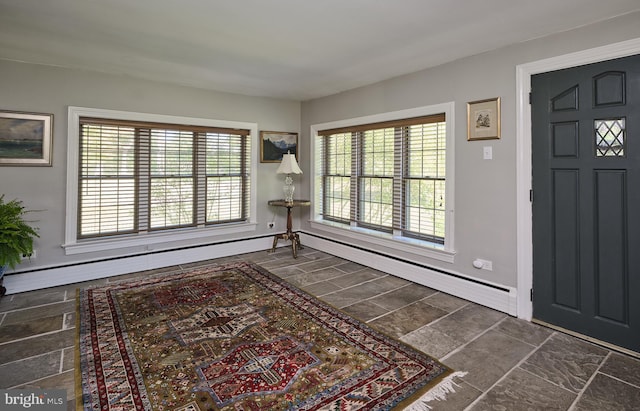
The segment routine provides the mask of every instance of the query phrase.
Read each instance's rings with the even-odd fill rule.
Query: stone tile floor
[[[172,267],[152,272],[184,270],[194,266],[233,260],[252,261],[310,293],[379,329],[429,354],[455,370],[467,372],[464,377],[455,379],[457,392],[448,394],[446,401],[435,401],[429,404],[437,410],[640,410],[640,360],[510,316],[505,314],[313,249],[301,249],[297,259],[293,259],[289,248],[281,248],[274,253],[260,252]],[[6,296],[0,300],[0,388],[40,387],[66,389],[68,394],[68,410],[75,410],[74,386],[75,300],[76,288],[147,275],[149,271],[118,277]]]

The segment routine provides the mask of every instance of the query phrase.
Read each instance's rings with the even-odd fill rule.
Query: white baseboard
[[[481,282],[458,273],[446,274],[425,267],[382,255],[300,232],[301,243],[310,247],[396,276],[476,303],[515,316],[517,312],[517,293],[515,288]]]
[[[265,237],[184,249],[133,256],[109,260],[81,263],[76,265],[45,268],[29,272],[5,275],[3,284],[7,289],[7,294],[11,294],[105,278],[146,270],[270,249],[272,244],[272,237]],[[508,287],[480,283],[475,280],[467,279],[461,274],[449,275],[414,264],[314,236],[300,233],[302,243],[306,246],[356,262],[405,279],[512,315],[516,315],[516,290]]]
[[[75,265],[45,268],[28,272],[4,275],[4,285],[7,289],[7,294],[11,294],[76,283],[147,270],[246,253],[270,249],[273,241],[272,237],[266,237],[191,248],[167,251],[108,260],[80,263]]]

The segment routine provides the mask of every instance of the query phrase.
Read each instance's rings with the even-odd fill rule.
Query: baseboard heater
[[[271,249],[273,238],[272,234],[258,237],[232,240],[165,250],[156,250],[128,256],[117,256],[101,259],[39,268],[4,274],[4,285],[7,289],[7,294],[11,294],[99,279],[114,276],[210,259],[218,258]],[[516,289],[483,282],[460,274],[424,265],[390,255],[303,231],[299,233],[302,244],[310,247],[405,279],[512,315],[516,315]]]
[[[429,266],[388,254],[330,238],[313,233],[302,231],[300,235],[302,245],[310,247],[381,271],[452,295],[501,311],[513,316],[517,315],[517,293],[515,288],[492,284],[457,273]]]
[[[38,268],[8,273],[4,277],[4,285],[7,289],[7,294],[11,294],[99,279],[141,271],[154,269],[193,262],[230,256],[270,249],[273,241],[273,234],[256,237],[230,240],[212,243],[160,250],[154,250],[132,255],[117,256],[100,259]]]

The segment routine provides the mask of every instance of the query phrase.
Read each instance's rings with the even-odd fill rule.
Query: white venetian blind
[[[322,160],[322,218],[384,232],[419,238],[439,243],[444,243],[445,223],[445,206],[444,202],[446,185],[445,167],[446,151],[446,131],[444,114],[427,116],[318,131],[323,141]]]
[[[189,131],[152,128],[150,132],[150,198],[149,202],[150,214],[150,229],[195,225],[194,216],[194,133]]]
[[[83,237],[134,232],[137,228],[136,207],[136,137],[134,128],[120,125],[81,123],[80,156],[79,234]]]
[[[247,201],[250,183],[247,171],[250,160],[246,137],[240,134],[220,132],[216,133],[204,133],[206,149],[205,173],[206,177],[206,221],[229,222],[245,220],[249,210],[241,205]]]
[[[250,158],[250,139],[249,130],[228,129],[183,125],[147,123],[90,118],[80,118],[79,214],[78,238],[98,237],[215,224],[245,221],[249,218]]]
[[[323,213],[324,217],[335,221],[346,222],[350,221],[351,206],[352,146],[351,133],[337,133],[324,138],[324,150],[322,184],[323,190]]]

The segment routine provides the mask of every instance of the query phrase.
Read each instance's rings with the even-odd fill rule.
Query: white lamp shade
[[[283,154],[282,162],[281,163],[277,170],[277,174],[302,174],[303,172],[299,167],[294,154],[286,153],[288,154]]]

